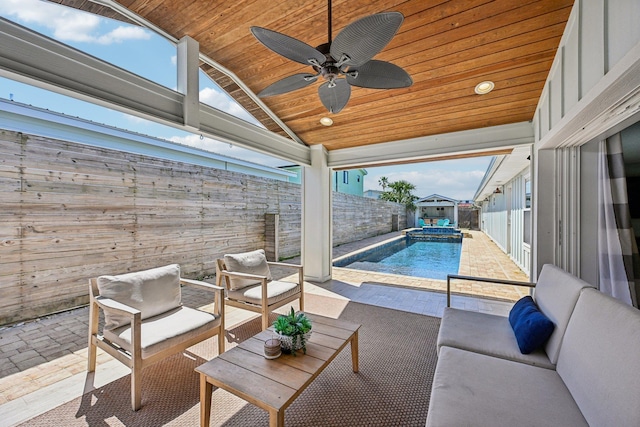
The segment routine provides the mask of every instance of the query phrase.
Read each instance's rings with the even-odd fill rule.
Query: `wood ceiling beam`
[[[370,165],[378,165],[397,164],[446,156],[461,156],[493,151],[511,149],[517,146],[534,143],[534,132],[530,122],[521,122],[512,124],[437,135],[363,146],[330,150],[329,153],[328,166],[334,168],[368,167]]]

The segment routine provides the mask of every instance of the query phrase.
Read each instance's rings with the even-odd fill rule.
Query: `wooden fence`
[[[265,246],[266,214],[279,214],[279,256],[285,258],[300,254],[301,226],[301,189],[299,185],[230,171],[214,169],[8,131],[0,131],[0,325],[36,317],[88,303],[88,278],[103,274],[114,274],[140,270],[170,263],[180,263],[183,277],[193,278],[213,274],[215,259],[226,253],[246,251]],[[391,214],[398,214],[401,207],[395,204],[334,193],[334,245],[391,231]]]

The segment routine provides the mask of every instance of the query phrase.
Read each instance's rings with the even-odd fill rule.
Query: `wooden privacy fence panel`
[[[390,232],[392,228],[392,215],[398,213],[400,224],[406,224],[406,210],[404,205],[391,202],[341,193],[333,192],[333,242],[334,246]]]
[[[248,251],[265,246],[266,214],[279,214],[279,257],[287,258],[299,255],[301,244],[301,188],[298,184],[101,148],[0,130],[0,326],[88,303],[88,278],[103,274],[115,274],[146,269],[171,263],[180,263],[183,276],[193,278],[215,273],[214,261],[226,253]],[[334,192],[334,245],[391,231],[391,204]]]

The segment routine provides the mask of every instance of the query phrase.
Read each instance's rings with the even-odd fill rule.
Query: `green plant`
[[[303,312],[296,313],[292,306],[290,313],[286,315],[280,315],[273,324],[275,331],[282,335],[289,336],[292,338],[292,348],[296,348],[299,339],[304,353],[306,354],[306,340],[304,334],[310,332],[312,327],[311,321],[310,321]]]

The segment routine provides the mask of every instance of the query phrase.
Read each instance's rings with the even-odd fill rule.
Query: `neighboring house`
[[[0,129],[8,130],[94,146],[161,158],[173,161],[238,172],[282,181],[286,181],[296,175],[287,171],[217,154],[197,148],[109,126],[12,101],[0,99]]]
[[[360,196],[363,196],[364,177],[368,172],[364,169],[355,169],[351,170],[347,170],[333,171],[333,179],[332,186],[333,190],[338,192]]]
[[[376,199],[380,199],[380,197],[383,192],[384,191],[378,190],[366,190],[363,194],[364,197]]]
[[[364,169],[354,169],[352,170],[347,170],[333,171],[332,178],[332,191],[360,196],[364,196],[364,177],[368,172]],[[302,167],[297,165],[290,166],[284,166],[280,168],[297,174],[290,178],[289,182],[301,184],[302,182]]]
[[[436,194],[432,194],[432,195],[422,198],[414,202],[416,206],[415,217],[415,224],[419,224],[419,219],[422,218],[425,222],[428,225],[442,219],[449,219],[453,225],[457,225],[458,221],[458,207],[459,201],[454,199]]]

